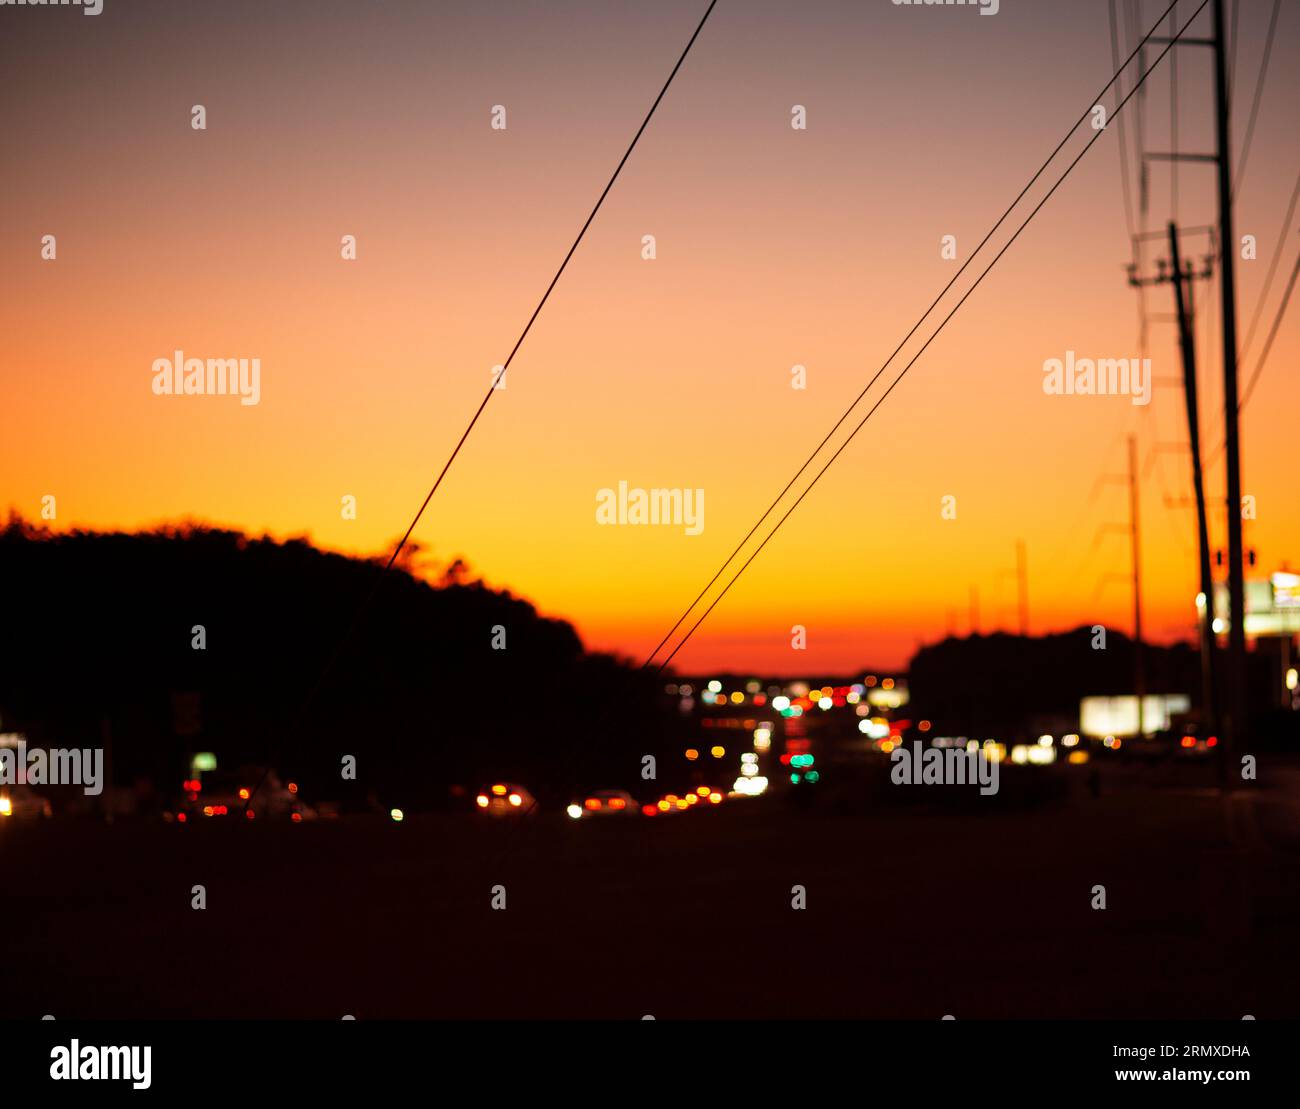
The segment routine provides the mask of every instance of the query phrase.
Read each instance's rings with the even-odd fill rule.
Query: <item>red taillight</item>
[[[657,806],[653,804],[646,804],[642,806],[642,813],[647,816],[653,816],[657,814],[658,810]]]
[[[614,798],[609,801],[609,807],[614,810],[620,811],[627,807],[624,799],[620,798]]]
[[[1206,741],[1207,747],[1213,747],[1217,746],[1217,737],[1213,736],[1209,736]]]
[[[300,813],[295,812],[291,816],[292,822],[301,822],[302,818]]]
[[[588,798],[584,804],[587,809],[594,811],[601,809],[602,805],[600,800],[596,798]]]
[[[1184,736],[1181,741],[1181,747],[1188,748],[1195,746],[1195,739],[1191,736]]]
[[[183,812],[178,813],[176,818],[178,822],[185,823],[187,820],[187,814]]]
[[[245,815],[247,819],[251,820],[255,818],[255,812],[251,809],[245,810]]]

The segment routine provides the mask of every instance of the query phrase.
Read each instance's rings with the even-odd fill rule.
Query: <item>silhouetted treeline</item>
[[[488,780],[518,780],[542,795],[603,786],[637,789],[642,754],[663,755],[674,725],[660,683],[609,657],[587,654],[570,624],[541,616],[520,598],[468,581],[459,562],[437,587],[401,568],[320,551],[304,540],[277,541],[199,527],[140,533],[48,533],[11,516],[0,543],[0,730],[24,730],[34,745],[111,747],[113,777],[120,785],[148,776],[163,790],[178,787],[192,751],[214,751],[223,768],[274,761],[282,775],[302,781],[312,797],[397,799],[411,809],[444,803],[453,784],[476,790]],[[304,715],[298,715],[361,605],[382,577],[377,593]],[[343,755],[357,758],[358,781],[346,782],[339,773]],[[199,625],[206,641],[203,650],[193,647]],[[596,727],[612,698],[618,707]]]
[[[932,720],[934,734],[998,735],[1026,733],[1035,717],[1076,716],[1084,696],[1132,694],[1134,687],[1133,641],[1117,630],[1107,629],[1104,649],[1093,648],[1093,630],[1083,627],[1067,632],[1030,638],[1002,633],[950,639],[922,648],[909,664],[910,703],[908,716]],[[1194,648],[1181,643],[1170,647],[1145,646],[1146,691],[1151,694],[1186,694],[1197,708],[1200,696],[1199,656]]]

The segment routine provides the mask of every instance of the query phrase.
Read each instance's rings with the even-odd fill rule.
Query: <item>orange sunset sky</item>
[[[99,17],[68,9],[0,7],[5,203],[0,229],[0,504],[38,520],[43,495],[57,496],[56,528],[135,528],[190,519],[372,555],[392,549],[481,399],[703,12],[704,2],[280,3],[107,0]],[[462,555],[483,578],[575,623],[588,646],[645,656],[960,265],[940,258],[940,237],[954,234],[962,261],[1112,72],[1106,0],[1002,0],[1000,13],[873,3],[721,1],[414,537],[438,559]],[[981,630],[1015,627],[1015,539],[1027,541],[1032,631],[1095,623],[1131,629],[1128,542],[1098,527],[1127,522],[1125,435],[1138,435],[1148,633],[1161,642],[1190,635],[1197,584],[1193,511],[1188,461],[1169,285],[1148,291],[1154,400],[1044,395],[1044,359],[1138,356],[1138,296],[1131,290],[1116,121],[679,655],[676,666],[801,673],[904,664],[918,645],[966,628],[970,587],[979,588]],[[1239,330],[1249,331],[1299,167],[1300,9],[1284,3],[1237,211],[1237,233],[1257,236],[1259,258],[1238,265]],[[1293,305],[1243,417],[1243,488],[1258,504],[1245,536],[1265,571],[1300,563],[1295,426],[1296,309]],[[179,348],[191,357],[259,357],[262,401],[153,395],[151,364]],[[705,489],[705,528],[597,526],[596,491],[618,484]],[[1206,449],[1223,438],[1217,283],[1196,285]],[[1209,51],[1179,51],[1179,146],[1212,151]],[[1232,136],[1239,156],[1272,3],[1240,0]],[[1150,78],[1142,115],[1147,150],[1171,149],[1169,58]],[[1213,170],[1181,168],[1177,217],[1189,227],[1214,220]],[[1300,241],[1291,229],[1242,377],[1252,374]],[[1148,227],[1161,230],[1172,212],[1168,165],[1151,166]],[[1213,542],[1225,544],[1222,463],[1208,472]],[[808,651],[790,650],[791,625],[808,627]],[[807,366],[807,390],[790,388],[792,365]],[[41,260],[43,235],[57,236],[57,261]],[[192,104],[206,106],[207,130],[190,128]],[[1165,6],[1138,3],[1144,31]],[[357,497],[358,519],[341,519],[342,496]],[[807,130],[790,128],[794,104],[807,107]],[[357,260],[339,257],[346,234],[357,236]],[[507,108],[507,129],[489,127],[495,104]],[[640,256],[645,234],[657,236],[657,259]],[[957,519],[941,518],[943,496],[956,497]]]

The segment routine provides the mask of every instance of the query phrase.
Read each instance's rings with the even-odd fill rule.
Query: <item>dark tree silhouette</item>
[[[434,585],[395,565],[303,716],[302,707],[384,564],[320,551],[301,538],[282,542],[194,525],[139,533],[53,533],[12,516],[0,536],[0,727],[27,731],[34,742],[54,746],[112,744],[114,779],[123,784],[147,776],[165,790],[179,786],[192,750],[213,750],[224,767],[277,761],[280,774],[296,777],[314,796],[347,799],[400,797],[406,809],[445,804],[453,784],[476,789],[488,779],[516,779],[553,798],[600,785],[637,789],[641,755],[663,751],[675,724],[658,682],[609,657],[587,654],[570,624],[540,616],[530,603],[472,580],[464,560],[455,559]],[[349,753],[358,759],[358,782],[341,781],[340,760]],[[206,649],[191,647],[197,625],[204,627]]]

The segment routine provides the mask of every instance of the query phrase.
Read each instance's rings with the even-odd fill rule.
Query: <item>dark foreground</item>
[[[1084,1018],[1287,1018],[1300,1008],[1300,791],[1294,771],[1271,775],[1274,784],[1224,797],[1199,780],[1153,785],[1113,773],[1099,799],[1073,788],[1069,799],[1026,810],[951,811],[926,803],[851,814],[793,811],[778,799],[740,802],[675,818],[582,823],[545,815],[514,828],[469,816],[344,820],[301,825],[9,824],[0,829],[0,894],[5,947],[0,1016],[304,1018],[627,1017]],[[195,884],[206,886],[207,909],[190,908]],[[806,888],[807,909],[790,907],[795,885]],[[1106,910],[1091,908],[1095,885],[1105,886]],[[506,910],[490,907],[496,885],[505,886]]]

